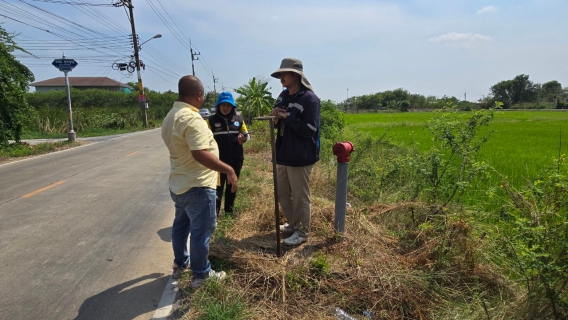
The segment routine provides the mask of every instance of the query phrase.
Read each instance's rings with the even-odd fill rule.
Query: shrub
[[[329,139],[333,139],[337,137],[342,131],[344,127],[344,119],[343,114],[338,110],[336,105],[330,100],[326,100],[321,102],[320,119],[320,129],[322,138]]]
[[[119,130],[137,128],[142,126],[140,105],[135,94],[94,89],[80,90],[72,88],[71,94],[74,130],[78,132],[95,132],[103,130]],[[41,92],[27,93],[26,97],[34,109],[33,116],[24,123],[26,133],[33,136],[44,135],[62,134],[68,131],[67,95],[65,91]],[[161,122],[177,98],[177,94],[170,92],[160,93],[148,90],[147,95],[149,103],[147,114],[148,122],[152,125]]]
[[[529,311],[529,317],[564,319],[568,318],[568,168],[568,164],[565,157],[561,156],[553,165],[549,167],[534,181],[529,181],[527,186],[516,190],[505,179],[500,188],[506,192],[506,198],[496,200],[502,202],[501,209],[496,212],[495,221],[501,236],[500,241],[504,253],[511,261],[510,267],[514,270],[513,278],[521,278],[524,283],[528,293]],[[496,192],[494,188],[489,194],[495,199]]]

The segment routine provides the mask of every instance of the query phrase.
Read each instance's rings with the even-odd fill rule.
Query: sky
[[[181,76],[193,73],[190,48],[200,53],[194,64],[196,76],[202,80],[207,91],[233,91],[255,77],[268,80],[271,93],[276,97],[282,89],[279,80],[270,77],[285,57],[294,57],[303,60],[305,74],[321,99],[341,102],[349,97],[402,88],[414,93],[437,96],[454,96],[461,100],[475,101],[490,94],[490,87],[500,81],[511,79],[520,74],[527,74],[533,82],[540,83],[556,80],[568,88],[568,0],[400,0],[396,1],[366,0],[292,0],[288,1],[256,0],[132,0],[136,30],[141,44],[140,56],[147,68],[141,72],[144,86],[157,91],[177,90],[177,82]],[[68,76],[105,76],[122,82],[137,81],[137,75],[112,69],[113,62],[128,62],[133,54],[130,23],[125,8],[109,5],[117,0],[0,0],[0,23],[5,30],[17,34],[15,40],[36,57],[20,54],[16,56],[33,71],[37,82],[64,75],[50,63],[64,54],[79,64]],[[162,34],[161,38],[151,39],[155,34]]]

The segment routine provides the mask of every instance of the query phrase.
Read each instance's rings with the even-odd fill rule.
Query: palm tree
[[[244,118],[247,119],[249,124],[252,122],[252,118],[255,117],[268,114],[271,110],[274,104],[275,100],[272,95],[268,90],[268,81],[258,80],[254,76],[248,83],[234,90],[240,95],[237,99],[237,103]]]

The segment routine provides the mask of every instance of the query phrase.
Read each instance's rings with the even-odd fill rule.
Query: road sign
[[[59,69],[60,71],[65,72],[69,72],[79,64],[73,59],[55,59],[52,63],[52,65]]]
[[[145,102],[146,100],[146,96],[141,94],[138,95],[138,100],[141,102]]]

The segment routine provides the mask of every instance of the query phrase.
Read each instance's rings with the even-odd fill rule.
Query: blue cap
[[[221,92],[219,95],[219,96],[215,105],[215,107],[218,107],[220,104],[225,102],[230,104],[235,108],[237,107],[234,101],[232,94],[229,92]]]

